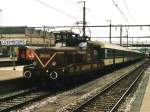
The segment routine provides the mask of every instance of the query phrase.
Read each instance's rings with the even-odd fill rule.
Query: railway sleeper
[[[6,107],[14,105],[14,103],[12,102],[6,102],[8,103],[1,104],[0,107],[2,106],[6,106]]]
[[[10,102],[15,103],[19,103],[17,104],[24,102],[22,100],[14,99],[12,99],[14,100]]]

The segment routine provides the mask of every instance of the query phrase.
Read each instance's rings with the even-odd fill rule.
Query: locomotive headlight
[[[63,68],[62,71],[63,72],[66,70]]]
[[[52,61],[52,66],[55,66],[56,64],[55,60],[53,63]]]
[[[33,64],[35,67],[37,64],[37,62],[34,61]]]

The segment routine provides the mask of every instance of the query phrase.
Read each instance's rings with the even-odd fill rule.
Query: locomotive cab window
[[[78,45],[80,49],[84,51],[87,50],[87,42],[82,42]]]
[[[100,59],[104,59],[105,57],[105,49],[104,48],[101,48],[97,49],[98,53],[97,57],[98,56],[97,58]]]

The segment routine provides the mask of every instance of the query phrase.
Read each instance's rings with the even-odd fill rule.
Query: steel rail
[[[20,96],[24,94],[30,93],[37,90],[35,89],[37,88],[32,88],[28,89],[17,91],[13,93],[5,95],[0,97],[0,103],[4,101],[9,100],[16,97]]]
[[[145,69],[143,69],[138,76],[130,86],[125,92],[119,100],[110,111],[110,112],[114,112],[115,110],[119,105],[123,99],[131,89],[136,83],[143,73],[144,73]]]
[[[130,75],[128,74],[131,74],[135,72],[137,70],[139,69],[137,68],[140,68],[143,64],[142,65],[138,67],[132,71],[129,73],[125,75],[124,75],[109,85],[102,90],[98,93],[92,97],[90,98],[86,101],[81,104],[73,109],[73,110],[70,111],[73,112],[79,112],[80,111],[94,100],[105,92],[109,91],[109,89],[110,89],[117,83],[128,76]],[[138,74],[138,78],[137,76],[136,80],[134,80],[134,84],[132,81],[132,83],[125,93],[123,94],[121,98],[118,98],[120,99],[116,102],[118,103],[115,103],[115,104],[110,111],[111,112],[115,110],[113,109],[117,109],[116,108],[125,96],[133,86],[138,79],[144,71],[146,69],[142,70],[142,73],[141,71],[139,76]]]
[[[10,96],[2,98],[1,97],[0,104],[0,112],[6,112],[15,110],[19,109],[24,106],[29,104],[30,103],[37,101],[50,95],[50,92],[44,91],[45,92],[37,90],[33,89],[34,90],[30,90],[23,92],[21,92],[17,94]]]

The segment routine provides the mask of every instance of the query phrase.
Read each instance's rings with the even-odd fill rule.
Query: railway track
[[[125,76],[124,76],[120,78],[116,81],[111,84],[95,95],[91,97],[91,98],[76,106],[75,108],[69,110],[72,112],[112,112],[117,111],[117,110],[119,106],[123,101],[126,96],[127,96],[138,80],[149,65],[148,65],[150,62],[146,62],[148,63],[145,63],[130,73]]]
[[[30,88],[32,89],[28,89],[17,92],[11,95],[6,95],[8,96],[2,97],[0,99],[0,112],[4,112],[13,111],[21,108],[22,107],[34,102],[44,98],[50,95],[51,93],[48,91],[41,90],[34,88]]]
[[[0,112],[4,112],[20,110],[23,108],[21,107],[25,107],[29,105],[30,103],[35,102],[48,96],[50,96],[50,95],[55,93],[55,89],[54,91],[49,91],[40,89],[33,88],[31,89],[23,90],[18,92],[14,94],[13,94],[3,97],[0,98]],[[60,91],[65,91],[66,89],[65,90],[63,89]],[[60,90],[56,90],[56,92],[58,91]],[[67,89],[68,90],[70,87]]]

